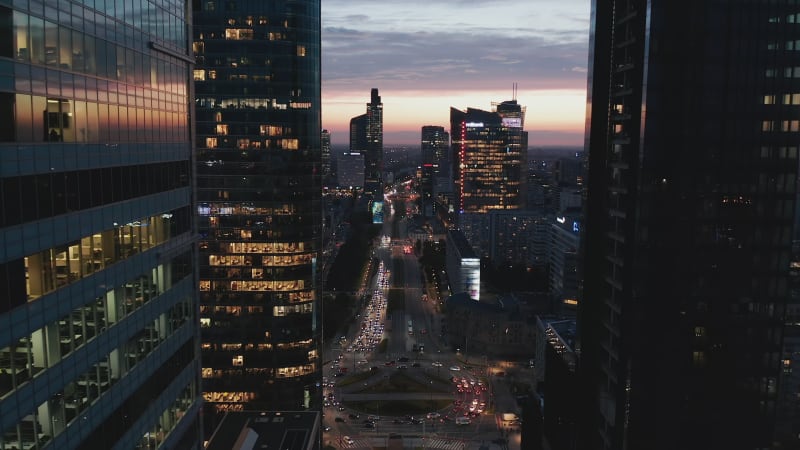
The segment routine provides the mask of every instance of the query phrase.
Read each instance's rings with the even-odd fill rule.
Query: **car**
[[[442,365],[442,363],[437,361],[434,361],[432,364],[432,366],[437,367],[441,367]]]
[[[331,430],[331,427],[329,426],[324,426],[323,429],[324,432],[327,432]]]
[[[340,405],[337,409],[339,410],[337,411],[345,411],[345,407],[341,406]]]
[[[368,418],[368,420],[373,422],[382,420],[381,419],[380,416],[374,415],[369,415]]]
[[[397,366],[397,369],[406,369],[408,368],[407,365],[403,364],[401,364]]]
[[[371,422],[367,422],[364,424],[364,428],[374,429],[375,428],[375,424]]]
[[[459,367],[454,365],[449,368],[449,370],[454,371],[459,371],[462,369]]]
[[[427,418],[430,419],[435,419],[440,417],[440,414],[437,412],[431,412],[427,414]]]
[[[345,419],[340,417],[337,417],[334,419],[335,421],[336,422],[344,423],[345,421]]]
[[[354,441],[351,437],[347,436],[343,436],[342,439],[342,441],[349,445],[354,445]]]
[[[412,364],[412,367],[417,368],[421,367],[420,366],[420,363],[416,363],[416,362]]]
[[[359,414],[351,413],[347,416],[351,419],[359,419],[360,417],[360,415]]]
[[[457,425],[468,425],[472,422],[471,421],[468,417],[459,417],[455,419],[456,426]]]

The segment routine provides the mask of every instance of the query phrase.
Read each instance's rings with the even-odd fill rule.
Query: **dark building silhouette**
[[[23,3],[2,2],[0,6],[0,66],[4,67],[0,92],[0,420],[0,449],[200,448],[200,377],[194,241],[196,236],[193,205],[190,57],[186,32],[190,22],[182,5],[167,1],[123,2],[67,2]]]
[[[350,124],[350,137],[349,146],[350,152],[365,153],[368,147],[367,140],[367,128],[368,118],[366,114],[362,114],[351,119]]]
[[[293,410],[319,407],[320,355],[319,275],[316,264],[321,245],[320,4],[317,0],[282,2],[194,2],[194,45],[197,64],[194,71],[197,112],[197,152],[200,271],[203,394],[206,402],[206,432],[214,428],[222,412],[248,410]]]
[[[225,450],[245,448],[258,448],[262,449],[289,448],[296,450],[320,450],[321,420],[321,411],[242,411],[242,412],[227,412],[206,446],[206,450]]]
[[[766,449],[772,446],[780,366],[784,308],[788,295],[788,277],[796,187],[800,94],[800,54],[794,50],[800,36],[800,6],[795,2],[761,2],[629,0],[593,2],[587,119],[588,186],[582,272],[584,281],[578,316],[582,413],[579,437],[582,449]]]
[[[372,88],[370,102],[366,104],[366,113],[352,118],[350,122],[350,153],[362,153],[364,157],[364,189],[366,193],[382,196],[383,172],[383,105],[377,89]]]
[[[331,150],[331,134],[327,129],[323,129],[321,133],[321,168],[323,180],[323,184],[327,186],[333,183],[332,178],[335,175],[332,169]]]
[[[448,173],[449,165],[448,159],[449,153],[449,134],[445,131],[444,127],[438,126],[423,126],[421,132],[421,156],[422,162],[420,190],[422,209],[425,216],[432,216],[434,210],[433,206],[434,200],[434,187],[436,184],[436,179],[443,177]]]
[[[371,90],[371,98],[366,110],[367,122],[366,134],[367,146],[365,156],[365,191],[373,194],[378,198],[382,198],[383,188],[384,148],[383,150],[383,105],[377,87]]]

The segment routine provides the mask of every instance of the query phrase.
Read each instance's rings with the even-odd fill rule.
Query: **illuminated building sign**
[[[373,223],[378,224],[383,223],[383,202],[378,201],[373,203],[372,208],[373,219]]]
[[[472,300],[479,301],[480,299],[480,259],[476,258],[463,258],[461,261],[461,274],[463,281],[465,290],[469,295]]]
[[[513,128],[521,128],[522,126],[522,118],[508,117],[504,117],[506,118],[502,118],[502,124],[504,127]]]
[[[480,122],[468,122],[464,125],[467,127],[484,127],[484,123]]]

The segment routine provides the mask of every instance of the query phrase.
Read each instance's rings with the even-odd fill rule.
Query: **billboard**
[[[504,127],[513,128],[521,128],[522,126],[522,118],[516,117],[505,117],[503,118],[502,119],[502,124]]]
[[[376,224],[383,224],[383,201],[377,201],[373,203],[372,207],[373,223]]]

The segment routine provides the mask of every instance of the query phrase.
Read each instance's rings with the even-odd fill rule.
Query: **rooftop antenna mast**
[[[516,101],[517,99],[517,87],[518,85],[515,81],[512,85],[512,100]]]

